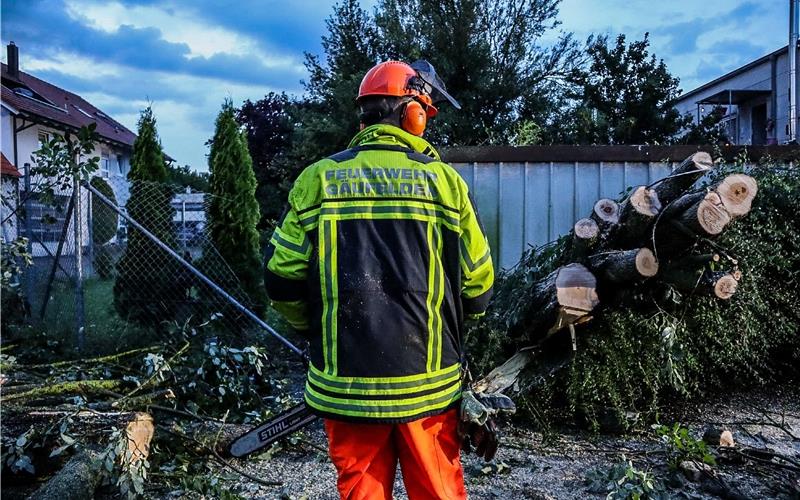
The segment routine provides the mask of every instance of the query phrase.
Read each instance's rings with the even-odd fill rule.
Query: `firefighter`
[[[268,245],[265,275],[268,294],[276,309],[309,340],[309,364],[304,396],[308,406],[324,419],[331,458],[338,472],[338,489],[343,499],[391,499],[397,461],[410,499],[466,498],[460,459],[459,408],[462,399],[464,318],[483,314],[492,293],[494,274],[489,246],[465,182],[423,137],[427,121],[437,115],[438,101],[459,105],[446,91],[431,64],[421,60],[411,65],[391,60],[371,68],[363,78],[356,103],[360,110],[361,131],[354,136],[348,149],[312,164],[301,173],[289,194],[289,204]]]

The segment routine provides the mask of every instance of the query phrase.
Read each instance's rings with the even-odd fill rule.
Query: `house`
[[[56,192],[56,200],[61,209],[24,195],[39,179],[32,179],[28,172],[33,163],[32,154],[56,134],[74,133],[84,126],[95,124],[98,140],[92,156],[100,157],[99,171],[95,174],[106,179],[114,191],[118,202],[123,206],[129,195],[127,177],[136,134],[81,97],[75,94],[20,70],[18,48],[12,41],[7,47],[7,64],[2,64],[2,104],[0,114],[0,150],[3,156],[3,174],[7,169],[14,169],[20,176],[17,181],[17,200],[25,200],[26,210],[31,214],[26,227],[4,229],[4,237],[14,235],[19,231],[23,234],[30,234],[33,255],[37,256],[54,253],[66,215],[63,209],[70,195],[68,191]]]
[[[720,113],[723,128],[731,145],[760,145],[797,143],[797,87],[796,82],[797,50],[789,50],[792,45],[788,45],[753,61],[682,95],[675,103],[675,108],[683,115],[689,113],[697,124],[708,113]],[[789,65],[793,57],[796,64]],[[796,36],[793,41],[796,47]]]
[[[190,246],[196,246],[201,242],[206,223],[205,208],[205,193],[191,190],[193,189],[186,187],[185,192],[177,192],[170,203],[175,211],[175,213],[173,221],[177,229],[177,235],[178,241],[182,248]]]

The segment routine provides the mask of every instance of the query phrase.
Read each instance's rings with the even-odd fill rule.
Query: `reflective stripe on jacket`
[[[388,125],[376,125],[363,129],[352,141],[349,149],[311,165],[301,173],[290,192],[288,209],[274,233],[267,251],[266,286],[274,307],[298,330],[307,331],[311,341],[308,377],[305,392],[306,402],[321,415],[337,419],[401,422],[442,412],[459,402],[461,387],[463,316],[483,314],[491,294],[494,274],[489,247],[465,183],[452,167],[440,161],[438,154],[425,140]]]

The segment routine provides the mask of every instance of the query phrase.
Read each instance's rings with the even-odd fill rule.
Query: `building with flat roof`
[[[783,144],[796,142],[796,135],[790,126],[790,82],[789,47],[785,46],[728,73],[684,94],[676,101],[675,107],[682,114],[691,114],[696,124],[709,113],[720,113],[721,123],[731,145],[752,145]]]

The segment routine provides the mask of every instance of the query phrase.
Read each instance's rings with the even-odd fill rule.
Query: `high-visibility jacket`
[[[305,402],[321,416],[343,420],[383,422],[404,422],[445,411],[458,403],[461,393],[463,318],[484,313],[493,289],[494,271],[488,244],[464,180],[438,154],[428,142],[397,127],[380,124],[362,129],[346,150],[311,165],[300,174],[289,194],[289,205],[271,239],[267,252],[266,287],[274,306],[295,329],[308,332],[310,363],[305,390]]]

